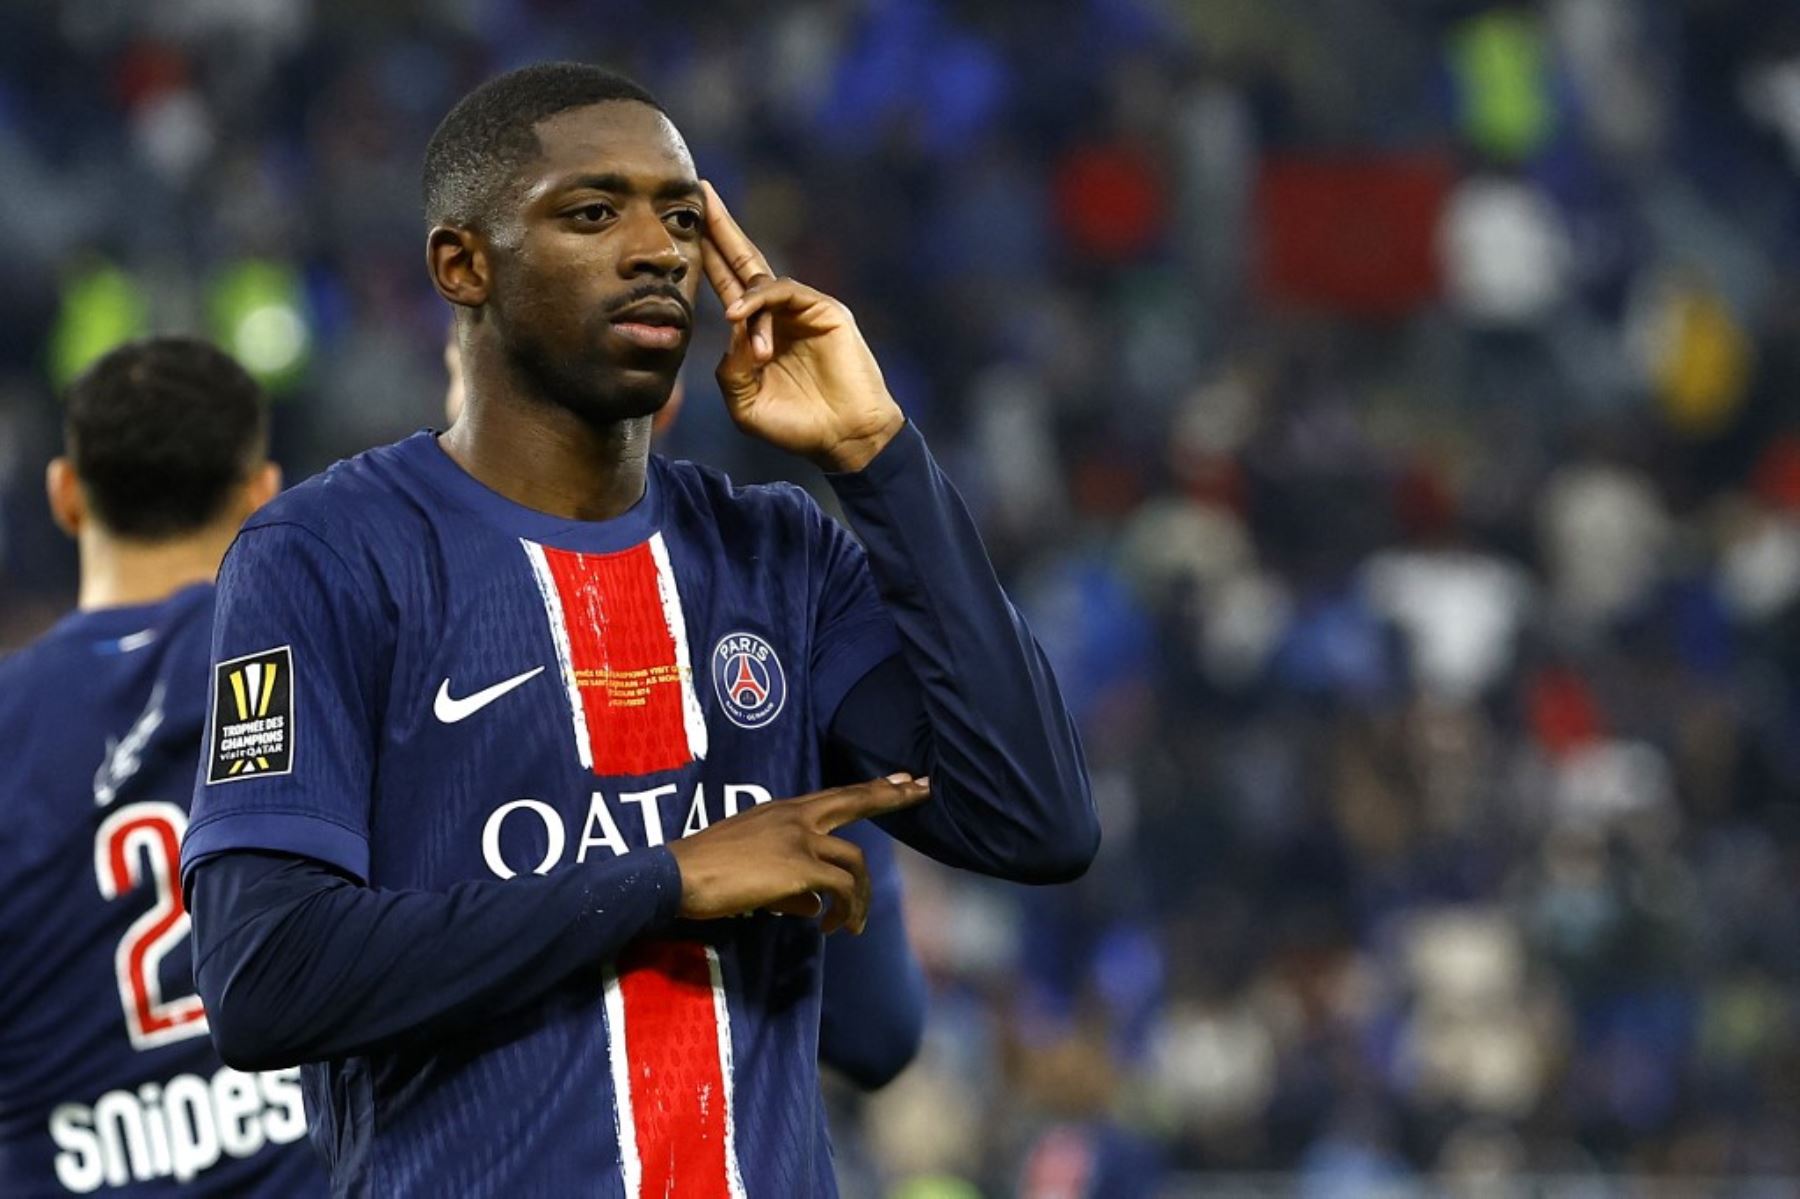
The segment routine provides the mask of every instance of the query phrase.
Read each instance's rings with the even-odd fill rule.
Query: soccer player
[[[51,462],[47,477],[51,513],[80,546],[80,607],[35,643],[0,663],[0,795],[7,827],[0,844],[0,1108],[0,1195],[15,1198],[72,1194],[324,1196],[326,1174],[307,1147],[298,1070],[248,1074],[221,1064],[193,985],[188,920],[177,884],[177,848],[186,826],[205,717],[214,574],[241,521],[279,488],[279,470],[267,461],[267,405],[256,383],[227,355],[201,341],[164,337],[115,349],[73,384],[65,399],[67,455]]]
[[[304,1062],[309,1114],[339,1194],[391,1196],[574,1195],[792,1199],[835,1192],[817,1082],[821,934],[864,925],[870,883],[862,853],[834,832],[864,817],[941,861],[1019,881],[1063,882],[1087,868],[1100,836],[1077,740],[1043,655],[995,580],[966,510],[885,388],[878,366],[841,303],[777,277],[697,173],[681,137],[646,91],[604,70],[552,63],[490,80],[451,110],[425,153],[429,275],[456,312],[468,394],[457,424],[360,455],[287,492],[249,523],[223,564],[214,642],[216,707],[183,860],[194,916],[198,980],[225,1060],[249,1067]],[[684,358],[702,274],[724,300],[732,337],[717,378],[741,429],[823,465],[867,553],[794,487],[735,488],[716,472],[648,454],[649,427]]]
[[[925,981],[906,936],[901,885],[889,839],[870,824],[853,822],[837,834],[860,848],[871,883],[867,921],[860,936],[834,939],[823,948],[819,1060],[867,1091],[885,1086],[916,1056],[922,1040],[926,1004]],[[453,331],[443,351],[447,377],[444,417],[453,425],[462,412],[464,396],[461,356]],[[667,401],[655,414],[653,432],[662,434],[676,416],[683,388],[678,378]]]

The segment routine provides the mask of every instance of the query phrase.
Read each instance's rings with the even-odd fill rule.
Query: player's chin
[[[646,366],[629,366],[611,362],[596,399],[606,410],[604,417],[613,420],[653,416],[667,406],[677,380],[680,363],[678,359],[673,362]]]

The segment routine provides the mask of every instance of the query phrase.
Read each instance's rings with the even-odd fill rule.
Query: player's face
[[[570,110],[537,124],[541,157],[526,170],[519,202],[518,238],[495,250],[494,294],[489,298],[498,331],[518,367],[536,378],[544,395],[593,420],[610,421],[648,415],[666,404],[689,342],[701,267],[702,202],[694,166],[683,140],[668,119],[646,104],[619,101]]]

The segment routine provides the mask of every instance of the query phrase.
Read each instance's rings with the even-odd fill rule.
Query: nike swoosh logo
[[[435,698],[433,710],[438,720],[447,724],[460,722],[543,672],[545,666],[541,666],[490,686],[463,698],[453,698],[449,692],[450,680],[445,678]]]

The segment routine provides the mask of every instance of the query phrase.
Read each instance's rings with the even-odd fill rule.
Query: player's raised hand
[[[668,845],[682,873],[682,918],[715,919],[766,909],[793,915],[824,916],[823,930],[828,934],[846,926],[860,934],[868,913],[870,886],[862,852],[855,844],[830,834],[848,823],[915,806],[930,797],[929,781],[898,774],[883,779],[757,806]]]
[[[731,416],[740,428],[781,448],[808,457],[828,470],[861,470],[905,423],[900,409],[886,389],[881,370],[845,304],[790,278],[776,278],[763,255],[741,230],[710,183],[703,183],[706,205],[706,233],[702,247],[704,268],[732,323],[730,345],[715,372]]]

